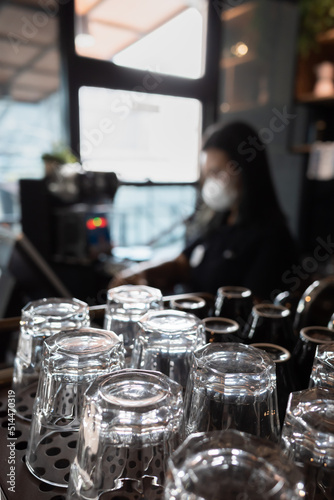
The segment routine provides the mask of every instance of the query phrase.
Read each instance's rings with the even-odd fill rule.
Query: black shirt
[[[191,279],[190,286],[192,291],[209,292],[215,294],[220,286],[243,286],[251,289],[254,295],[262,299],[272,300],[276,294],[288,288],[284,281],[284,273],[290,270],[297,260],[295,245],[287,227],[282,223],[258,223],[245,225],[241,224],[229,225],[223,222],[220,226],[209,232],[204,236],[198,238],[183,251],[190,263],[191,269]]]

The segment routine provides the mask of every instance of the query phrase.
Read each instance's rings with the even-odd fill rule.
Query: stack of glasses
[[[218,291],[214,317],[202,318],[203,308],[199,307],[198,316],[173,302],[165,309],[161,292],[155,288],[126,285],[109,291],[104,329],[90,327],[88,305],[76,300],[47,299],[27,305],[22,312],[21,335],[16,358],[13,384],[19,398],[27,394],[34,403],[26,461],[29,471],[41,481],[67,489],[67,499],[84,500],[112,499],[147,500],[203,500],[234,499],[313,500],[334,498],[334,345],[333,329],[319,327],[297,333],[293,332],[291,315],[286,308],[272,304],[252,304],[252,292],[239,286]],[[22,411],[22,402],[17,402],[18,417],[28,418]],[[300,377],[296,377],[303,362],[304,366]],[[58,457],[59,467],[52,466]],[[221,316],[224,309],[228,317]]]

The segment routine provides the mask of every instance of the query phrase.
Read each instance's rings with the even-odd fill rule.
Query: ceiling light
[[[248,46],[243,42],[238,42],[238,43],[231,47],[231,50],[232,54],[238,57],[241,57],[245,56],[248,52]]]
[[[95,39],[89,32],[88,20],[87,15],[76,16],[76,30],[75,43],[78,48],[87,48],[92,47],[95,43]]]
[[[79,33],[75,38],[75,45],[78,47],[83,48],[87,48],[92,47],[95,43],[95,39],[92,35],[84,33]]]

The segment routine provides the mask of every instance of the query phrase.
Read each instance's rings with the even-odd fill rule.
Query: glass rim
[[[239,324],[234,320],[230,318],[227,318],[211,316],[207,317],[202,320],[204,325],[205,330],[214,333],[231,333],[235,332],[239,330]],[[231,326],[225,330],[227,331],[222,331],[222,330],[211,327],[210,326],[210,322],[215,323],[221,323],[226,325],[230,325]]]
[[[34,316],[34,314],[44,316],[40,309],[44,306],[53,306],[69,305],[77,306],[77,310],[72,312],[68,312],[66,316],[54,314],[46,314],[47,310],[45,313],[45,317],[55,318],[59,318],[64,319],[71,315],[75,313],[76,314],[81,311],[89,311],[89,307],[87,303],[79,299],[75,298],[68,298],[52,297],[48,298],[43,298],[28,302],[21,310],[21,314],[24,316],[29,314],[29,317]]]
[[[75,305],[79,307],[84,309],[89,308],[88,304],[82,300],[78,299],[74,297],[73,298],[65,297],[42,297],[44,298],[29,301],[21,310],[22,311],[27,312],[35,309],[45,305],[59,305],[63,304],[70,305]]]
[[[138,369],[134,368],[123,368],[101,376],[90,386],[86,393],[87,399],[93,399],[98,406],[102,400],[106,402],[109,409],[113,409],[121,411],[136,411],[140,413],[147,412],[166,406],[166,402],[170,398],[175,398],[182,397],[182,387],[178,383],[159,371]],[[148,396],[142,400],[131,397],[131,391],[141,384],[146,384],[149,383],[149,389]],[[121,387],[124,395],[124,399],[120,395],[119,385]],[[110,393],[108,386],[109,384],[112,391],[116,391],[115,395]],[[159,388],[161,391],[160,395],[155,391]]]
[[[324,326],[309,326],[301,329],[299,334],[301,338],[314,344],[327,344],[334,343],[334,330]],[[312,329],[315,333],[316,331],[323,332],[324,336],[327,332],[330,337],[332,338],[324,339],[326,338],[319,339],[321,338],[317,339],[314,335],[314,337],[308,333],[312,331]]]
[[[76,357],[81,358],[92,357],[107,352],[114,347],[121,344],[120,338],[112,331],[88,327],[76,329],[62,330],[45,339],[44,344],[51,356],[59,354],[67,355],[71,357]],[[84,350],[75,343],[76,339],[79,341],[82,340],[84,348]],[[102,343],[97,344],[92,342],[94,338],[101,340]]]
[[[315,357],[317,357],[319,355],[323,355],[327,352],[330,352],[334,354],[334,339],[333,342],[331,342],[327,343],[327,342],[319,344],[316,348],[316,350]]]
[[[247,298],[252,296],[252,292],[249,288],[240,286],[223,286],[218,288],[217,293],[218,296],[226,296],[232,298],[242,297],[243,298]]]
[[[291,313],[289,309],[281,305],[269,303],[261,303],[253,306],[253,311],[259,316],[272,318],[276,319],[277,318],[283,318],[287,317],[291,315]],[[268,312],[266,311],[267,308]]]
[[[263,350],[269,354],[275,363],[282,363],[287,361],[292,358],[291,357],[291,352],[287,349],[284,347],[277,344],[267,343],[261,342],[263,343],[254,343],[248,344],[254,347],[256,347],[260,349],[263,347],[265,348]],[[275,349],[284,355],[283,357],[273,358],[275,357],[271,356],[269,350],[266,350],[265,347]]]
[[[198,308],[207,306],[206,305],[206,301],[202,298],[194,295],[188,297],[171,299],[170,302],[171,305],[175,305],[176,307],[182,304],[182,302],[189,303],[193,303],[193,305],[190,305],[190,309],[192,309],[196,310]]]
[[[296,417],[294,414],[295,409],[298,408],[298,414],[297,419],[299,424],[302,424],[305,429],[307,429],[308,441],[312,435],[316,449],[318,449],[325,435],[329,435],[333,436],[334,432],[334,423],[333,418],[329,419],[324,419],[323,426],[321,421],[324,410],[328,409],[328,402],[331,406],[331,417],[333,417],[334,407],[334,398],[332,390],[324,387],[319,387],[315,386],[307,389],[290,393],[289,399],[286,410],[286,417],[288,419],[290,415],[295,421]],[[300,405],[303,404],[307,405],[307,410],[302,415]],[[334,458],[334,446],[327,450],[331,452],[330,456]],[[312,419],[313,415],[317,415],[318,418]],[[304,415],[312,417],[303,419]]]
[[[211,373],[228,378],[234,377],[238,374],[249,377],[273,370],[275,366],[274,362],[270,356],[263,350],[258,349],[252,346],[236,342],[216,342],[212,343],[209,343],[196,349],[193,354],[194,358],[195,372],[197,367],[201,368],[206,367]],[[250,365],[261,369],[249,371],[235,371],[231,372],[227,371],[223,371],[211,365],[212,357],[215,356],[222,357],[229,353],[230,355],[229,360],[230,362],[232,353],[236,356],[241,354],[245,356],[254,354],[255,358]]]
[[[179,309],[163,309],[161,310],[149,310],[139,319],[138,324],[139,328],[143,330],[146,333],[154,332],[169,335],[189,333],[197,333],[199,329],[203,324],[203,321],[193,314],[178,310]],[[167,319],[170,318],[176,318],[175,324],[175,328],[165,328],[162,322],[158,322],[163,318]],[[152,320],[157,320],[157,325],[152,324]],[[183,319],[184,326],[182,326],[182,321]]]
[[[110,303],[118,304],[122,304],[126,303],[131,305],[142,304],[148,304],[155,301],[162,301],[163,297],[161,290],[157,288],[146,285],[135,285],[127,284],[123,285],[109,289],[107,293],[107,308]],[[141,292],[142,296],[138,298],[138,293]],[[132,293],[134,294],[132,297]]]

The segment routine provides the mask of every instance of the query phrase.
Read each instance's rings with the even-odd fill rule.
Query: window
[[[195,182],[198,177],[198,158],[201,136],[201,104],[198,100],[155,94],[138,93],[121,90],[112,90],[87,87],[81,87],[79,95],[80,125],[80,148],[81,158],[85,167],[90,170],[114,170],[121,180],[136,182],[148,180],[155,182]]]
[[[198,160],[203,125],[211,123],[216,119],[219,55],[220,17],[212,2],[208,0],[74,0],[60,5],[61,15],[62,48],[66,53],[65,70],[68,92],[68,114],[72,149],[80,154],[85,168],[89,170],[116,172],[121,182],[112,207],[111,222],[114,244],[122,247],[140,245],[158,246],[176,239],[180,248],[185,234],[181,221],[194,211],[197,191],[196,184],[199,175]],[[176,227],[175,231],[169,231],[169,222]],[[166,238],[158,235],[166,230]],[[207,41],[208,28],[211,36]]]
[[[189,1],[185,0],[104,0],[103,2],[82,0],[76,0],[75,4],[76,16],[76,35],[75,42],[76,50],[79,55],[112,61],[119,65],[145,70],[150,69],[163,74],[168,74],[191,78],[198,78],[203,75],[206,32],[207,4],[206,0]]]
[[[19,203],[17,181],[21,178],[40,178],[44,176],[44,168],[41,158],[42,154],[51,150],[54,144],[64,141],[61,111],[60,82],[60,61],[58,43],[58,19],[55,13],[49,14],[41,7],[42,2],[27,1],[22,5],[6,2],[1,6],[0,25],[0,222],[12,223],[19,220]]]

